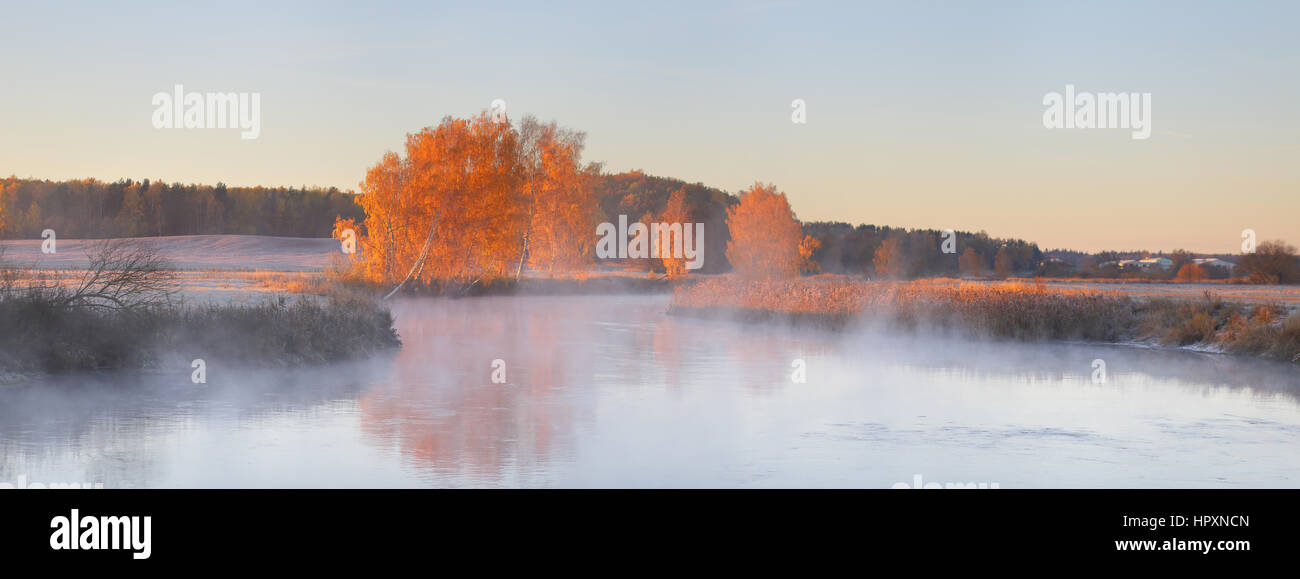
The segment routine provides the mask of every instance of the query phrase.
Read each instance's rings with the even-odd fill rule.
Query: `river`
[[[189,367],[169,371],[72,375],[0,391],[0,486],[96,483],[108,488],[171,487],[887,487],[925,483],[978,483],[1000,487],[1300,487],[1300,368],[1224,355],[1112,345],[991,343],[930,336],[888,336],[866,330],[838,333],[668,317],[666,296],[493,297],[456,300],[410,299],[393,304],[403,350],[360,362],[297,370],[244,370],[206,359],[207,384],[192,384]]]

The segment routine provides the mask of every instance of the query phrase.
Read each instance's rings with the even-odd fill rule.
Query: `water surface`
[[[903,481],[997,483],[999,487],[1300,487],[1300,370],[1280,364],[1219,355],[1102,345],[990,343],[917,336],[885,336],[865,329],[841,334],[668,317],[663,296],[498,298],[401,300],[393,308],[405,347],[393,355],[322,368],[250,372],[207,359],[208,384],[192,385],[188,366],[169,373],[100,373],[0,389],[0,483],[100,483],[107,487],[887,487]],[[1106,382],[1092,381],[1096,359],[1106,362]],[[493,382],[494,360],[504,362],[506,383]],[[794,360],[803,360],[807,381],[794,382]]]

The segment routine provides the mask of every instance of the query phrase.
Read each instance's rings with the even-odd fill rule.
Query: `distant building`
[[[1115,261],[1109,261],[1099,264],[1099,268],[1115,267],[1121,270],[1132,271],[1138,270],[1151,271],[1157,268],[1163,271],[1169,271],[1173,266],[1173,261],[1166,257],[1150,257],[1142,259],[1127,259]],[[1230,275],[1235,267],[1235,263],[1216,258],[1196,258],[1191,261],[1204,268],[1221,268],[1226,274]]]
[[[1173,264],[1171,259],[1164,257],[1156,257],[1152,258],[1147,258],[1138,261],[1138,266],[1147,269],[1159,266],[1162,270],[1167,270],[1171,268]]]
[[[1230,272],[1235,268],[1235,264],[1233,263],[1216,258],[1199,258],[1193,260],[1194,263],[1202,267],[1218,267]]]

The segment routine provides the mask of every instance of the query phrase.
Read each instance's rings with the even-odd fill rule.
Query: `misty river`
[[[114,372],[65,376],[37,384],[0,387],[0,485],[99,483],[106,487],[891,487],[898,483],[989,483],[1000,487],[1300,487],[1300,370],[1280,364],[1222,355],[1115,345],[997,343],[914,335],[890,336],[867,330],[837,333],[666,316],[668,296],[604,296],[600,297],[488,297],[456,300],[408,299],[392,305],[404,348],[361,362],[292,370],[243,370],[207,358],[207,384],[191,384],[189,366],[165,373]],[[1094,359],[1105,361],[1105,382],[1094,382]]]

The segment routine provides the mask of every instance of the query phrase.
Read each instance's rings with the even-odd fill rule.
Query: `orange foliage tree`
[[[486,112],[469,119],[446,118],[438,125],[407,135],[404,156],[390,151],[368,170],[357,200],[366,213],[355,266],[367,280],[386,283],[405,283],[408,279],[427,284],[488,282],[519,274],[524,259],[547,270],[577,268],[590,258],[599,207],[588,180],[598,170],[596,166],[580,167],[581,134],[526,119],[518,131],[507,121],[496,121]]]
[[[885,238],[875,252],[873,258],[873,264],[876,275],[881,278],[889,278],[900,279],[906,277],[908,267],[903,245],[903,236],[895,234]]]
[[[581,154],[584,147],[585,133],[559,127],[555,122],[542,123],[529,114],[520,125],[521,162],[525,173],[526,220],[522,244],[522,255],[515,273],[519,278],[525,258],[532,269],[549,273],[582,271],[590,264],[596,239],[593,232],[602,218],[592,181],[601,168],[598,164],[581,165]]]
[[[406,186],[409,164],[405,159],[390,151],[385,154],[375,166],[369,169],[361,186],[361,194],[356,199],[366,212],[367,236],[353,257],[359,260],[358,265],[366,279],[385,282],[393,280],[405,258],[408,264],[414,256],[404,254],[404,243],[398,243],[411,237],[412,227],[411,217],[405,210],[403,204],[410,201]],[[339,232],[351,224],[336,223],[334,231]],[[353,228],[360,233],[360,228]]]
[[[691,227],[691,217],[685,202],[685,186],[671,193],[664,210],[657,221],[668,225],[666,229],[658,231],[658,239],[652,241],[652,245],[657,245],[663,266],[668,277],[678,277],[689,272],[686,266],[687,261],[684,256],[683,236],[687,228]],[[694,244],[699,244],[700,240],[693,240]],[[681,227],[673,227],[679,223]]]
[[[820,266],[814,257],[815,253],[821,248],[822,244],[820,240],[810,235],[806,235],[799,246],[799,251],[801,259],[801,271],[810,274],[815,274],[820,272]]]
[[[777,191],[774,185],[757,183],[739,194],[739,203],[727,209],[728,218],[727,224],[732,238],[727,242],[726,255],[735,270],[742,275],[756,277],[793,277],[799,273],[802,260],[800,253],[800,244],[803,238],[802,229],[784,194]]]
[[[1207,272],[1199,265],[1195,263],[1187,263],[1177,270],[1176,277],[1176,281],[1184,281],[1188,282],[1201,281],[1208,279]]]

